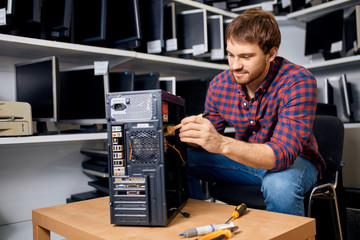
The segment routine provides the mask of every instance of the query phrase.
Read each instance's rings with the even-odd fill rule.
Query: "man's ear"
[[[269,52],[269,62],[273,61],[277,55],[278,51],[278,48],[277,47],[273,47]]]

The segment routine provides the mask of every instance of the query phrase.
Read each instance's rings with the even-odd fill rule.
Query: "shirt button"
[[[257,133],[254,131],[251,133],[254,135]]]
[[[247,104],[245,101],[243,104],[246,108]]]
[[[254,123],[254,121],[251,120],[250,123],[252,126]]]

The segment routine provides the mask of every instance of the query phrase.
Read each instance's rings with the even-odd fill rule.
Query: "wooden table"
[[[205,225],[224,223],[230,216],[235,206],[218,203],[189,199],[182,211],[190,213],[190,217],[186,218],[179,214],[165,227],[113,226],[110,222],[110,216],[109,197],[95,199],[50,207],[32,210],[33,234],[33,240],[50,240],[50,230],[68,239],[75,240],[79,239],[94,240],[137,239],[135,240],[150,239],[186,239],[178,235],[185,230]],[[315,223],[315,219],[270,212],[262,210],[251,209],[247,209],[246,213],[241,217],[235,220],[234,224],[239,227],[232,239],[246,239],[257,240],[274,239],[278,240],[315,239],[316,230]],[[186,238],[192,240],[196,238]]]

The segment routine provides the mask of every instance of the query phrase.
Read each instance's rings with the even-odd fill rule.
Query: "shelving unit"
[[[106,140],[107,138],[107,133],[105,132],[103,133],[84,133],[70,134],[48,135],[38,136],[16,137],[8,137],[0,138],[0,145],[4,145],[25,144],[34,144],[64,142],[78,141],[97,140]]]
[[[182,8],[179,10],[185,10],[193,8],[200,8],[204,9],[213,14],[217,14],[222,15],[225,17],[234,18],[239,15],[235,13],[234,13],[224,10],[208,5],[198,2],[190,0],[171,0],[179,4],[176,6]]]
[[[352,56],[335,59],[324,61],[322,61],[311,63],[307,65],[305,65],[306,68],[310,70],[320,70],[334,67],[335,66],[339,67],[346,66],[354,66],[352,67],[359,66],[360,64],[360,56],[358,55],[354,56]]]
[[[109,61],[110,71],[133,71],[138,73],[159,72],[161,77],[175,76],[178,81],[203,78],[212,78],[221,71],[228,68],[228,64],[219,64],[194,60],[115,49],[60,42],[22,37],[0,34],[0,59],[9,59],[8,68],[17,61],[41,58],[53,55],[59,57],[60,68],[72,67],[91,64],[95,61]],[[57,175],[72,172],[81,161],[79,150],[84,143],[105,142],[108,133],[83,133],[81,134],[62,134],[56,135],[0,138],[0,144],[2,159],[1,169],[14,173],[11,179],[18,186],[22,188],[21,192],[12,193],[18,201],[27,194],[33,198],[40,198],[42,193],[49,189],[34,189],[33,186],[44,182],[48,179]],[[305,23],[304,22],[338,8],[343,8],[359,4],[359,0],[336,0],[310,8],[291,13],[286,16],[276,17],[281,24]],[[305,66],[311,70],[319,70],[331,68],[338,66],[352,66],[356,69],[360,63],[360,56],[354,56],[327,61],[311,63]],[[168,0],[176,2],[177,6],[185,10],[191,8],[204,8],[211,14],[220,14],[228,18],[234,18],[239,14],[226,11],[191,0]],[[61,194],[56,195],[48,202],[43,199],[38,203],[31,202],[28,198],[26,203],[20,202],[16,207],[27,214],[28,210],[38,206],[37,204],[53,204],[58,199],[72,190],[60,189]],[[54,186],[61,187],[60,185],[72,184],[68,178],[51,180],[51,192]],[[346,129],[360,128],[359,123],[344,124]],[[18,216],[14,221],[22,221],[29,216]],[[13,214],[7,209],[7,214],[3,213],[3,219]],[[73,147],[71,156],[64,152]],[[74,156],[78,162],[72,163],[69,159]],[[76,183],[88,182],[79,177]],[[39,180],[39,175],[49,170],[48,175],[44,174]],[[25,168],[31,168],[31,174],[27,173]],[[69,177],[81,175],[81,171]],[[6,202],[5,207],[7,207],[13,199]],[[234,130],[230,128],[226,128],[227,133]],[[1,187],[6,192],[11,188]],[[41,165],[42,169],[36,169],[37,165]],[[22,176],[27,176],[26,180],[21,180]],[[62,162],[69,163],[64,167]],[[6,187],[8,182],[3,178]],[[43,160],[44,156],[50,157]],[[15,208],[12,204],[9,208]],[[32,178],[37,178],[35,182]],[[15,170],[18,166],[22,167]]]
[[[225,64],[219,64],[207,62],[203,62],[189,59],[184,59],[136,52],[124,50],[114,49],[76,44],[29,38],[2,34],[0,34],[0,48],[1,56],[8,56],[23,59],[33,59],[51,56],[58,56],[60,67],[67,66],[91,65],[95,61],[109,61],[109,66],[111,71],[133,71],[138,73],[155,72],[159,72],[161,76],[174,76],[180,80],[204,78],[211,78],[221,71],[229,67]]]
[[[336,9],[341,9],[346,8],[360,4],[358,0],[335,0],[328,2],[324,3],[308,8],[291,13],[287,14],[287,18],[290,20],[294,20],[304,22],[309,21],[320,16],[328,13],[335,10]]]

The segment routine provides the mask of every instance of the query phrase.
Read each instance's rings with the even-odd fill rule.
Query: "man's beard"
[[[241,69],[230,69],[236,82],[240,85],[245,86],[255,81],[258,81],[260,76],[262,75],[264,70],[265,70],[266,63],[264,62],[260,65],[262,66],[258,66],[253,72],[250,72],[243,68]],[[244,74],[244,75],[237,77],[236,78],[236,74],[233,73],[240,72]],[[263,80],[265,79],[261,79],[261,81]]]

